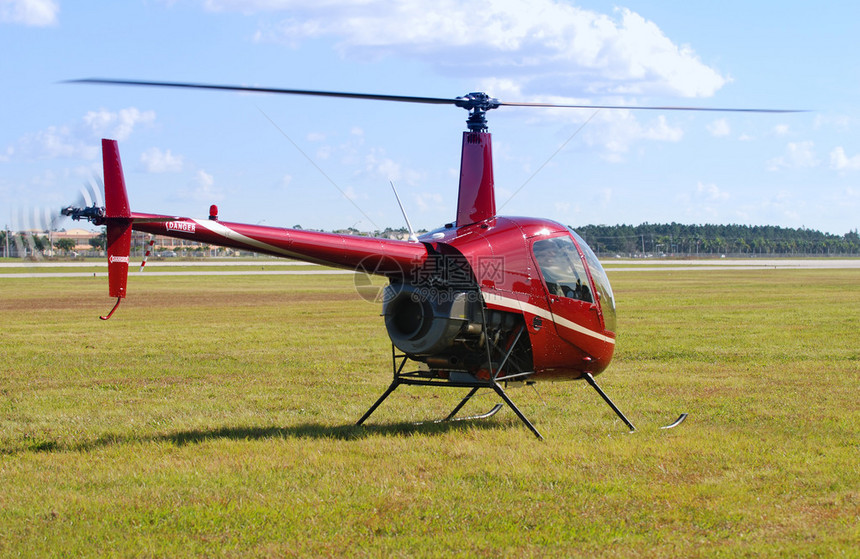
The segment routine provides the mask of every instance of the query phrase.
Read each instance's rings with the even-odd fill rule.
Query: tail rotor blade
[[[84,183],[80,190],[81,207],[89,207],[93,205],[93,200],[90,193],[89,183]]]
[[[94,197],[95,205],[101,207],[105,206],[105,199],[104,195],[105,187],[104,183],[101,177],[97,176],[94,176],[91,185]]]

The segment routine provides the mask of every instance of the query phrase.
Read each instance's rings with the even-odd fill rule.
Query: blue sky
[[[860,3],[756,2],[567,2],[559,0],[456,1],[360,0],[193,0],[105,2],[52,0],[0,0],[0,123],[0,225],[21,223],[21,208],[55,208],[75,198],[81,184],[100,172],[99,138],[119,139],[133,210],[201,217],[216,202],[224,220],[322,229],[399,227],[404,224],[388,182],[394,181],[415,228],[433,228],[454,219],[460,144],[467,112],[453,107],[281,96],[66,84],[62,80],[92,77],[199,82],[444,97],[482,90],[504,101],[806,109],[812,112],[782,115],[526,109],[502,108],[488,113],[493,138],[497,200],[501,214],[547,217],[570,225],[657,222],[763,224],[817,229],[841,235],[860,226],[860,40],[857,33]]]

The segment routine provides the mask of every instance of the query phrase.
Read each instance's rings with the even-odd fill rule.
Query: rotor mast
[[[491,137],[487,126],[486,111],[500,107],[499,101],[482,92],[475,92],[455,99],[456,106],[467,109],[469,113],[467,120],[467,130],[463,134],[460,175],[456,223],[458,227],[480,222],[493,218],[496,212],[494,189]]]

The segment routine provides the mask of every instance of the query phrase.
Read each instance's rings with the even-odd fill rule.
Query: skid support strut
[[[597,392],[619,417],[629,428],[632,433],[636,430],[634,426],[603,391],[597,384],[590,372],[589,374],[587,371],[584,375],[585,379],[592,388]]]
[[[357,422],[356,425],[362,425],[366,419],[370,417],[370,416],[393,391],[398,387],[400,383],[396,378],[387,389],[380,397]]]
[[[542,435],[511,400],[500,384],[492,380],[486,381],[478,379],[473,380],[456,380],[436,379],[428,377],[416,376],[426,371],[418,371],[410,373],[397,373],[388,388],[363,416],[359,419],[356,425],[362,425],[391,393],[400,385],[429,386],[434,386],[456,388],[472,388],[466,396],[443,421],[451,421],[464,405],[482,388],[492,389],[514,412],[517,416],[539,439],[543,439]],[[502,405],[498,404],[487,413],[462,419],[480,419],[492,416],[500,410]]]
[[[392,348],[393,374],[393,380],[387,389],[358,421],[355,425],[362,425],[399,385],[428,386],[435,386],[453,388],[470,388],[469,392],[442,421],[450,421],[488,418],[495,414],[502,408],[504,404],[496,404],[488,413],[461,418],[454,417],[481,388],[491,389],[512,409],[517,416],[531,431],[538,439],[543,439],[541,434],[512,401],[502,387],[499,381],[495,378],[484,380],[467,373],[450,373],[448,378],[441,378],[432,371],[422,371],[402,372],[405,364],[408,359],[406,355],[397,356]],[[398,367],[397,360],[399,356],[402,360]]]

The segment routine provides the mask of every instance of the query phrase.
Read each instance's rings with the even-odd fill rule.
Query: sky
[[[221,220],[277,226],[370,231],[405,225],[390,186],[393,181],[415,229],[432,229],[454,220],[462,133],[467,112],[457,107],[293,96],[69,84],[63,81],[90,77],[191,82],[451,98],[480,90],[507,102],[803,109],[803,113],[767,114],[570,109],[502,108],[487,113],[494,151],[496,198],[499,214],[551,218],[567,225],[665,223],[774,225],[843,234],[860,228],[860,41],[860,3],[780,1],[747,2],[506,0],[502,1],[328,0],[152,0],[136,1],[0,0],[0,225],[27,226],[30,215],[73,202],[84,183],[101,174],[100,137],[118,139],[133,211],[207,217],[210,203],[219,205]]]

